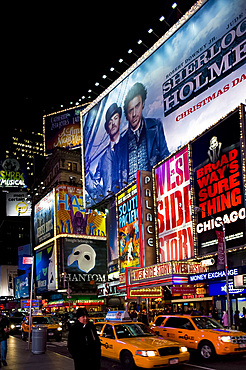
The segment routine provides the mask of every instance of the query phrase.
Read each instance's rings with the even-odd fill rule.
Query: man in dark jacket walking
[[[101,344],[94,325],[88,318],[88,314],[87,310],[83,308],[79,308],[76,313],[77,319],[74,325],[70,329],[68,337],[68,349],[74,360],[75,370],[99,370],[100,368],[101,348]]]
[[[0,368],[1,366],[1,360],[4,366],[7,366],[6,358],[7,352],[7,337],[8,339],[10,329],[9,328],[9,319],[8,321],[7,317],[3,316],[1,312],[0,313],[0,337],[1,351]]]

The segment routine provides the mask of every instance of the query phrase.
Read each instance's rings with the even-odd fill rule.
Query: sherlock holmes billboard
[[[245,97],[245,50],[246,12],[244,0],[201,0],[124,74],[91,105],[82,112],[85,171],[85,195],[88,205],[98,202],[110,192],[116,192],[135,179],[137,170],[149,170],[171,153],[187,143],[241,103]]]

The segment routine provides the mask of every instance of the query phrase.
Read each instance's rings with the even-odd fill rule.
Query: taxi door
[[[104,327],[100,337],[101,345],[102,356],[104,356],[108,358],[116,359],[115,342],[116,344],[115,336],[114,332],[113,325],[109,324],[106,324]]]
[[[189,348],[195,348],[195,328],[192,323],[188,318],[176,317],[169,317],[165,323],[164,328],[166,335],[165,337],[169,339],[175,340],[188,347]]]

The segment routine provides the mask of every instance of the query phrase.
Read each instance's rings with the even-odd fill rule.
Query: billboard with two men
[[[245,98],[245,18],[246,11],[244,0],[201,0],[149,50],[120,78],[91,105],[82,112],[85,172],[85,195],[88,207],[95,204],[111,194],[117,192],[135,179],[137,170],[151,171],[152,167],[187,143],[241,103]]]

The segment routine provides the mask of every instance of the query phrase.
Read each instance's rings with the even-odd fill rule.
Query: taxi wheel
[[[122,364],[124,368],[130,370],[135,369],[135,364],[132,354],[128,351],[126,350],[122,352],[120,358]]]
[[[208,341],[204,341],[199,344],[199,352],[202,359],[208,361],[212,359],[215,355],[215,351],[214,347],[212,343]]]

